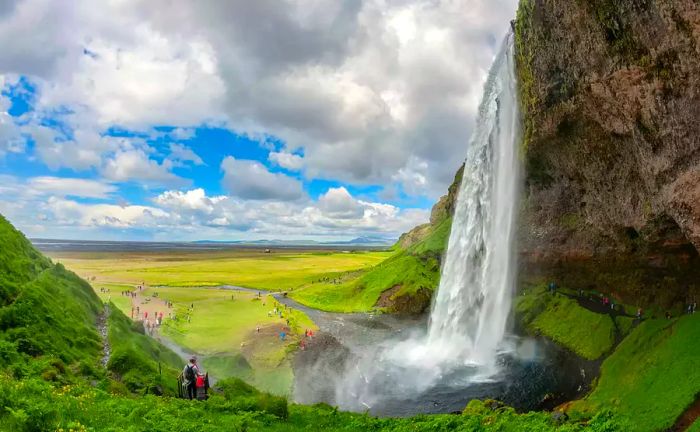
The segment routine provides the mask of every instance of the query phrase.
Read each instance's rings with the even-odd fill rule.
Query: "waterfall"
[[[508,35],[490,70],[479,109],[476,126],[468,150],[440,282],[427,327],[415,328],[408,334],[398,335],[376,344],[353,346],[351,359],[339,374],[333,367],[324,366],[325,370],[332,370],[324,381],[333,381],[334,397],[329,401],[346,409],[361,411],[370,409],[374,412],[398,412],[405,401],[420,395],[441,400],[449,399],[451,389],[462,396],[467,388],[478,388],[485,381],[495,381],[499,371],[497,366],[511,306],[516,264],[514,248],[519,177],[518,143],[520,123],[517,100],[513,50],[513,35]],[[312,400],[318,397],[319,392],[313,391]],[[314,374],[323,369],[317,365],[314,370]],[[474,393],[484,397],[489,393]]]
[[[519,118],[513,50],[513,34],[506,39],[490,70],[479,109],[477,123],[469,146],[446,254],[443,264],[440,283],[430,316],[427,344],[432,352],[439,352],[442,358],[456,356],[464,358],[466,362],[483,365],[493,360],[499,344],[503,338],[510,309],[516,269],[514,246],[518,205],[519,163],[517,151],[519,140]]]

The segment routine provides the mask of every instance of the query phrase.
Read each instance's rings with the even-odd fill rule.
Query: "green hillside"
[[[0,217],[0,261],[3,267],[2,280],[3,304],[0,308],[0,358],[5,366],[0,374],[0,431],[107,431],[180,430],[212,431],[229,430],[268,431],[318,430],[341,431],[371,430],[380,431],[434,431],[465,430],[503,431],[536,430],[540,431],[625,430],[624,426],[605,414],[573,423],[556,423],[548,413],[517,414],[509,408],[473,401],[462,415],[421,416],[404,419],[379,419],[360,414],[344,413],[327,406],[304,406],[287,403],[286,399],[262,393],[236,379],[222,381],[210,399],[204,403],[172,398],[180,360],[175,354],[144,334],[140,325],[133,323],[114,306],[105,309],[89,285],[62,266],[53,264],[34,249],[29,242],[4,219]],[[106,369],[102,364],[104,352],[98,325],[106,322],[108,326],[107,341],[112,351]],[[409,251],[399,251],[396,256],[411,256]],[[379,287],[384,282],[378,276],[375,282]],[[432,250],[426,245],[422,252]]]
[[[432,210],[430,223],[422,225],[403,235],[393,248],[394,252],[389,258],[365,271],[351,274],[328,275],[327,280],[317,283],[307,284],[291,292],[290,296],[297,301],[310,307],[333,312],[366,312],[379,309],[390,312],[415,314],[423,312],[430,304],[433,292],[438,288],[442,256],[447,246],[452,224],[452,215],[463,172],[463,166],[457,173],[447,195],[441,198]]]

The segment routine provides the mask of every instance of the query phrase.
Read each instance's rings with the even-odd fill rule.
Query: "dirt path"
[[[101,361],[102,366],[106,368],[110,358],[111,354],[111,346],[109,342],[108,335],[108,320],[110,312],[109,304],[105,304],[104,307],[103,312],[98,315],[97,320],[97,327],[102,339],[103,345],[103,355]]]
[[[696,398],[695,402],[688,407],[685,411],[676,421],[674,425],[667,431],[672,432],[683,432],[689,429],[696,421],[700,421],[700,393]]]

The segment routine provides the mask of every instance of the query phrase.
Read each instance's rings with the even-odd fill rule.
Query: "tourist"
[[[281,341],[284,341],[286,336],[286,333],[283,331],[281,331],[279,335]]]
[[[549,291],[554,294],[556,290],[556,286],[555,282],[550,282],[549,287]]]
[[[189,363],[185,366],[181,375],[182,376],[183,384],[186,390],[186,396],[189,400],[196,398],[196,378],[200,375],[196,357],[192,356],[189,360]]]

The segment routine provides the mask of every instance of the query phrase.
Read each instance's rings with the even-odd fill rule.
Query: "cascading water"
[[[514,63],[512,35],[509,35],[491,69],[480,106],[476,128],[469,147],[439,287],[430,318],[427,343],[433,352],[439,352],[441,357],[462,357],[468,362],[483,365],[493,361],[497,348],[504,336],[514,284],[515,266],[514,242],[518,194],[519,164],[517,152],[519,135],[519,119]]]
[[[430,413],[431,407],[418,407],[423,401],[452,400],[458,407],[469,394],[475,397],[497,397],[496,371],[510,309],[515,275],[514,241],[518,198],[519,164],[517,152],[519,136],[519,120],[513,50],[513,35],[508,35],[490,70],[479,112],[475,130],[470,142],[439,287],[431,313],[428,328],[414,329],[413,334],[388,339],[381,343],[348,345],[350,353],[338,354],[350,358],[338,374],[336,360],[326,362],[325,366],[315,365],[311,370],[314,377],[327,376],[322,382],[332,383],[333,398],[317,396],[325,392],[318,388],[296,389],[296,397],[306,403],[321,401],[339,405],[344,409],[357,410],[369,409],[379,413],[402,413],[406,406]]]

